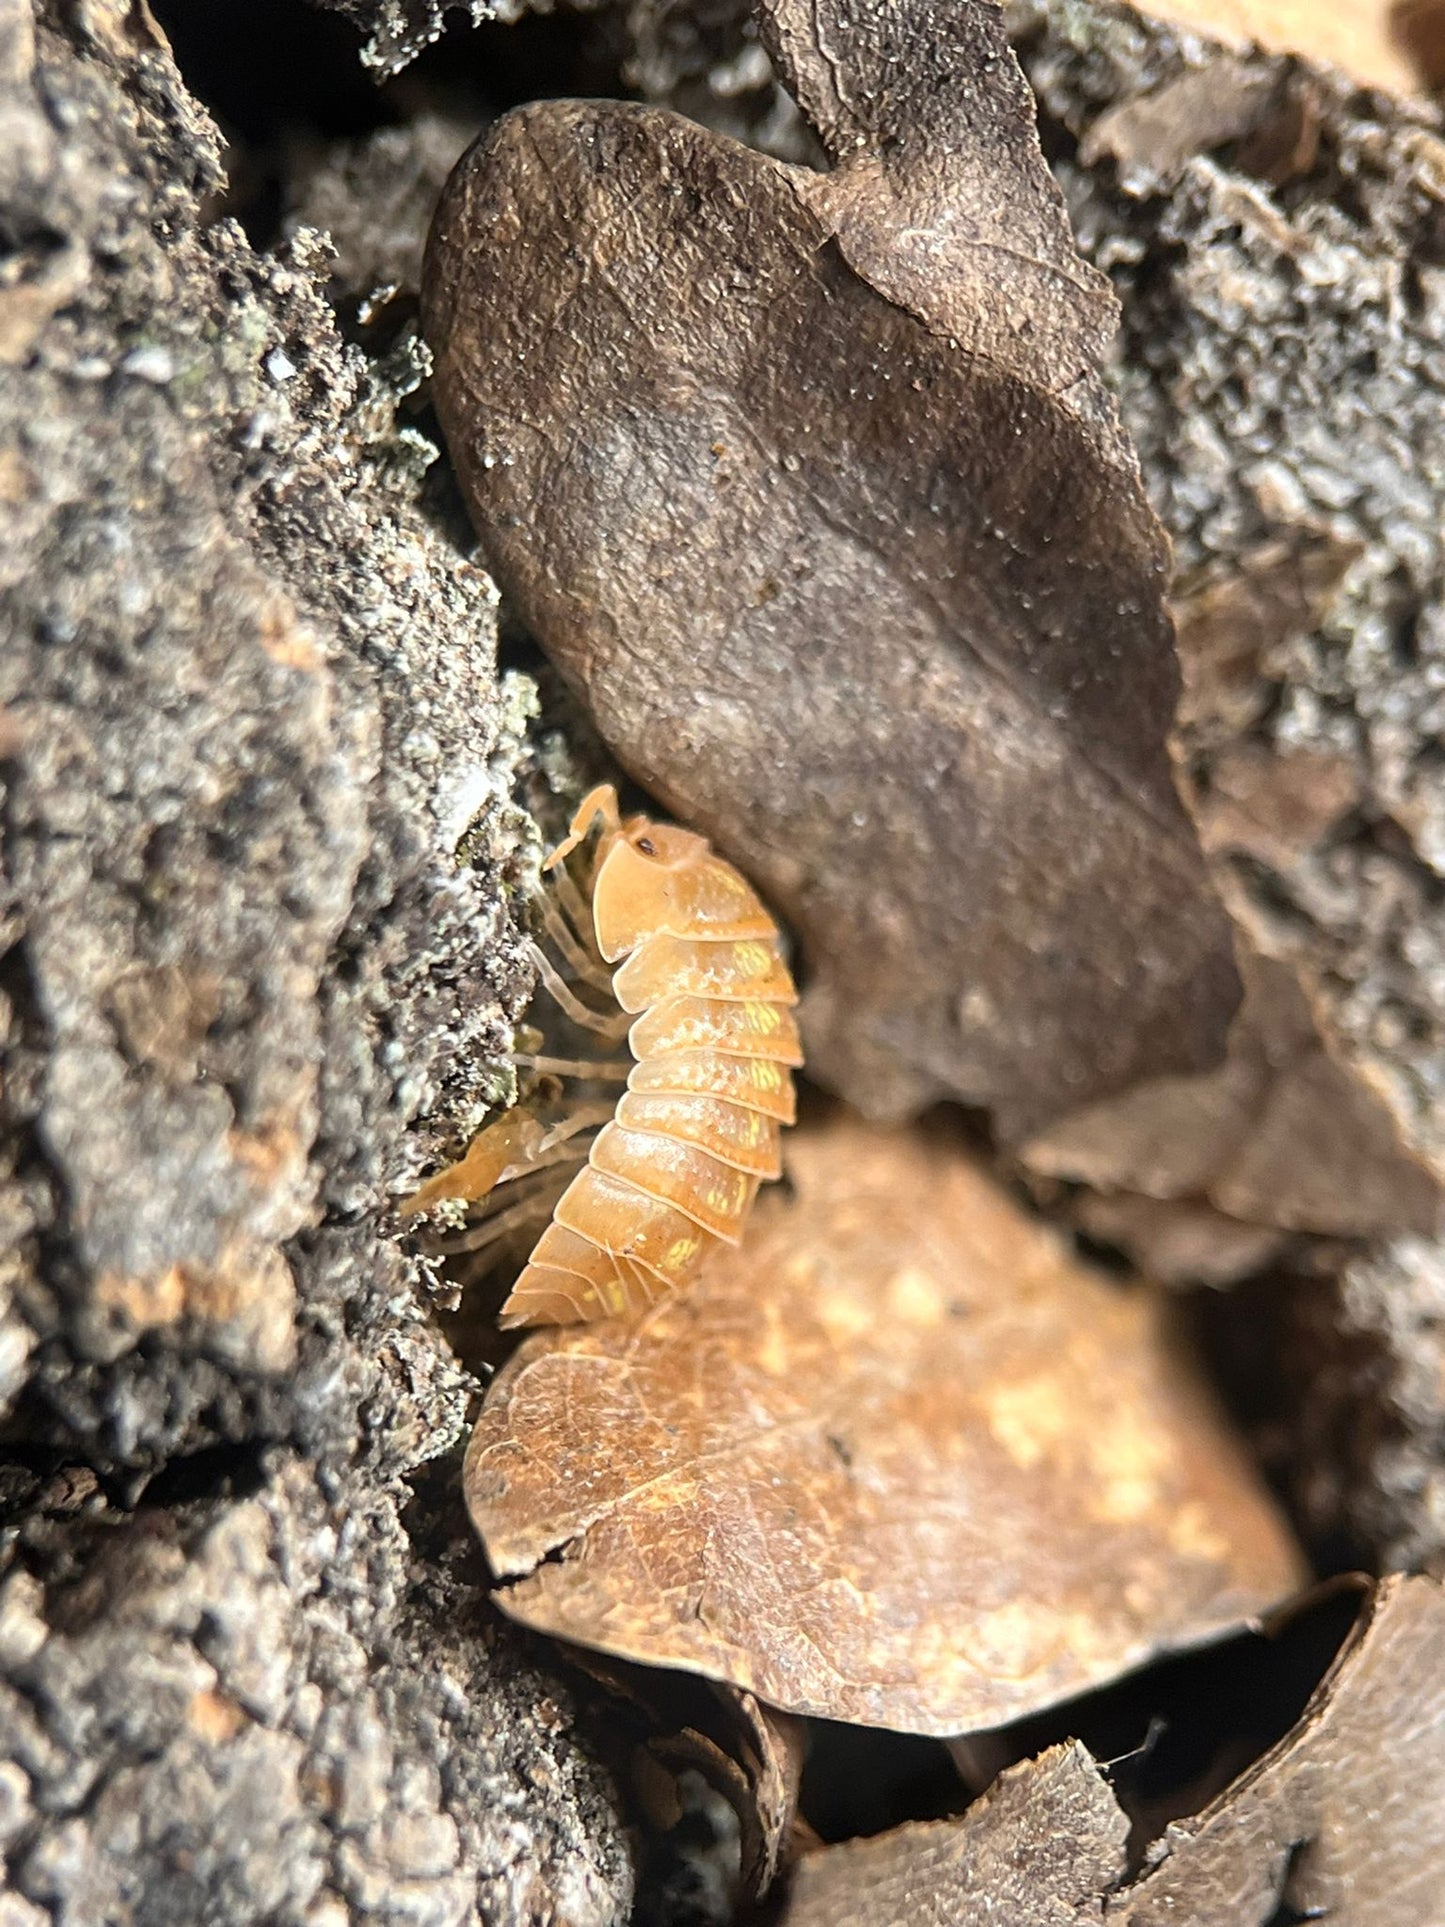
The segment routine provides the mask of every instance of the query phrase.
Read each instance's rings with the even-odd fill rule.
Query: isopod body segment
[[[566,1187],[501,1312],[503,1326],[575,1322],[633,1313],[687,1288],[716,1244],[736,1244],[760,1183],[780,1176],[780,1130],[796,1116],[792,1071],[803,1062],[793,1009],[798,999],[775,922],[747,881],[697,834],[641,816],[621,817],[614,788],[604,784],[587,795],[547,868],[555,868],[600,825],[588,912],[597,953],[612,966],[611,992],[620,1011],[634,1018],[626,1035],[632,1063],[615,1113],[592,1140],[586,1163]],[[532,1136],[504,1119],[472,1147],[471,1161],[495,1132],[502,1148],[489,1169],[518,1154],[524,1166]]]

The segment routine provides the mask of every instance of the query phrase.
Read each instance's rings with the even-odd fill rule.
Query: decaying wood
[[[1117,1921],[1123,1927],[1262,1927],[1286,1917],[1348,1921],[1352,1927],[1430,1927],[1438,1919],[1445,1850],[1445,1596],[1430,1580],[1388,1580],[1364,1609],[1351,1640],[1297,1725],[1267,1755],[1197,1818],[1177,1823],[1148,1851],[1143,1872],[1125,1873],[1125,1818],[1085,1749],[1064,1746],[1008,1773],[961,1820],[909,1827],[823,1852],[801,1862],[783,1921],[792,1927],[911,1927],[917,1922],[979,1927],[998,1919],[1058,1927]]]

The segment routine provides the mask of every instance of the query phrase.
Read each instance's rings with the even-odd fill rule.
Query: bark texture
[[[1175,544],[1186,689],[1180,755],[1207,848],[1244,945],[1306,1000],[1322,1046],[1291,1097],[1285,1075],[1261,1114],[1301,1174],[1333,1161],[1324,1137],[1343,1120],[1339,1089],[1319,1081],[1325,1064],[1344,1070],[1373,1117],[1337,1163],[1336,1196],[1359,1199],[1362,1174],[1393,1200],[1374,1220],[1375,1242],[1352,1253],[1280,1254],[1286,1277],[1239,1302],[1213,1319],[1251,1359],[1258,1435],[1316,1547],[1381,1564],[1441,1570],[1445,1549],[1438,1372],[1442,1246],[1438,1236],[1379,1237],[1391,1223],[1430,1225],[1419,1174],[1440,1171],[1445,988],[1440,759],[1445,718],[1445,407],[1445,146],[1438,109],[1363,90],[1342,76],[1263,54],[1241,57],[1113,7],[1049,8],[1013,7],[1013,30],[1044,113],[1084,254],[1111,273],[1124,306],[1114,379],[1154,502]],[[1298,1204],[1277,1149],[1255,1167],[1255,1197]],[[1161,116],[1159,102],[1181,87],[1208,91],[1191,140],[1181,102]],[[1171,126],[1172,154],[1138,125],[1148,111]],[[1390,1134],[1415,1165],[1385,1182]],[[1320,1260],[1339,1280],[1321,1292]]]
[[[450,1459],[474,1389],[425,1313],[421,1279],[376,1215],[427,1149],[406,1127],[450,1079],[452,1117],[475,1115],[520,977],[504,903],[522,842],[505,809],[511,698],[496,682],[492,588],[421,506],[432,449],[397,413],[421,366],[405,349],[384,369],[343,344],[323,293],[328,254],[313,234],[273,257],[254,252],[233,222],[203,219],[220,183],[217,133],[185,91],[143,7],[27,8],[0,8],[0,160],[7,227],[20,243],[0,299],[4,627],[5,1384],[12,1401],[0,1656],[0,1774],[10,1922],[477,1921],[611,1922],[627,1916],[632,1876],[609,1781],[571,1737],[567,1700],[485,1608]]]

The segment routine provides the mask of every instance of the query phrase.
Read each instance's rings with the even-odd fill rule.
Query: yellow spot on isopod
[[[710,1208],[718,1212],[731,1213],[737,1209],[744,1194],[746,1181],[740,1173],[733,1182],[721,1180],[705,1192],[705,1201]]]

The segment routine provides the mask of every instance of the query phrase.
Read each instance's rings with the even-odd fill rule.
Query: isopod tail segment
[[[798,1000],[776,924],[747,881],[697,834],[641,816],[622,817],[614,787],[601,784],[583,800],[564,839],[543,867],[556,881],[555,914],[587,919],[586,941],[612,971],[610,1014],[584,1007],[538,952],[544,985],[572,1017],[603,1033],[625,1029],[631,1062],[623,1095],[588,1147],[585,1164],[564,1188],[501,1313],[501,1325],[561,1324],[634,1314],[691,1286],[712,1248],[737,1242],[760,1183],[780,1176],[780,1131],[796,1117],[792,1072],[803,1060],[793,1008]],[[420,1211],[445,1198],[482,1200],[498,1187],[550,1169],[567,1156],[577,1118],[549,1127],[519,1107],[481,1133],[461,1161],[427,1182],[402,1208]],[[589,895],[581,891],[564,866],[597,828]],[[541,1057],[532,1063],[560,1073],[597,1073],[585,1064]],[[464,1242],[473,1249],[487,1238],[486,1224]]]

